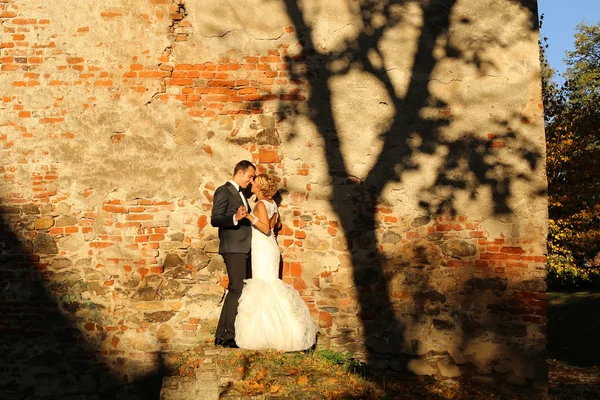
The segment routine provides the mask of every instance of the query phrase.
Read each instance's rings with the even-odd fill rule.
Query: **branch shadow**
[[[430,91],[429,85],[439,61],[435,53],[436,47],[451,30],[451,14],[456,4],[456,0],[436,0],[417,2],[402,0],[375,1],[363,0],[358,5],[363,26],[355,40],[347,40],[341,51],[324,52],[313,40],[313,26],[298,1],[282,0],[303,48],[301,56],[287,57],[292,79],[306,82],[309,89],[308,116],[324,140],[325,155],[333,192],[330,201],[345,233],[359,305],[359,316],[363,326],[368,363],[374,364],[387,354],[396,357],[391,366],[404,371],[409,361],[419,353],[419,343],[406,341],[406,331],[426,313],[424,303],[429,302],[445,303],[445,296],[434,289],[430,281],[430,270],[436,266],[418,259],[402,263],[389,260],[379,248],[377,233],[381,225],[376,216],[386,185],[403,182],[406,174],[423,169],[417,158],[420,154],[433,155],[441,147],[448,148],[443,161],[436,169],[434,182],[421,193],[424,199],[420,205],[423,215],[431,219],[457,216],[457,191],[467,191],[473,199],[483,190],[491,192],[492,216],[509,216],[512,212],[510,201],[514,194],[511,190],[513,182],[532,182],[532,177],[528,173],[519,172],[510,163],[500,160],[498,142],[511,147],[532,173],[538,169],[544,157],[536,145],[508,127],[520,121],[521,115],[512,115],[509,120],[494,120],[495,131],[485,141],[475,132],[465,132],[461,138],[450,139],[441,132],[453,122],[446,110],[451,106]],[[353,176],[340,146],[340,133],[333,108],[333,94],[330,83],[334,78],[348,74],[353,68],[365,72],[382,84],[396,112],[390,124],[379,136],[383,146],[372,168],[362,180]],[[417,43],[408,89],[403,97],[397,94],[388,70],[373,63],[368,55],[375,53],[379,59],[385,59],[379,47],[380,41],[388,30],[404,22],[402,14],[392,8],[419,5],[423,23]],[[401,272],[415,277],[410,290],[416,304],[411,312],[413,321],[399,319],[388,282]],[[447,41],[444,49],[447,58],[456,58],[481,70],[485,63],[480,55],[487,47],[496,44],[493,37],[483,44],[474,43],[468,54]],[[520,2],[531,14],[529,29],[537,30],[537,10],[535,0]],[[467,313],[455,310],[455,324],[469,324]],[[466,290],[462,294],[470,298],[469,304],[477,300],[477,290]],[[298,110],[280,109],[281,114],[288,118]],[[436,110],[435,117],[423,117],[424,110]],[[546,191],[542,187],[534,196],[544,196]],[[460,22],[467,25],[471,20],[465,19]],[[462,343],[470,339],[466,333]]]

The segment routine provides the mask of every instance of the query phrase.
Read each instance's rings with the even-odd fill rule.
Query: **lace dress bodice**
[[[271,221],[272,216],[279,213],[278,212],[278,211],[276,203],[272,201],[266,200],[260,200],[256,203],[258,204],[260,202],[264,204],[266,208],[269,221]],[[255,218],[257,216],[252,211],[251,216],[252,214]],[[261,232],[253,232],[257,234]],[[254,208],[255,210],[256,208],[256,204]],[[270,230],[273,231],[273,228]]]

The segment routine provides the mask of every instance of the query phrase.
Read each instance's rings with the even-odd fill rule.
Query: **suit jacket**
[[[220,241],[219,248],[219,254],[228,253],[249,253],[251,245],[251,237],[252,231],[251,224],[248,219],[239,220],[237,225],[234,225],[233,218],[239,208],[243,203],[239,193],[235,187],[229,182],[217,188],[214,194],[212,211],[211,216],[211,225],[218,228],[218,232]],[[248,212],[251,211],[248,204]]]

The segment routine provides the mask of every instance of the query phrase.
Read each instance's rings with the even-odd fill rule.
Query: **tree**
[[[543,93],[547,142],[547,168],[549,203],[549,255],[551,267],[550,280],[562,274],[572,283],[590,279],[590,268],[595,266],[593,260],[600,251],[600,114],[598,107],[600,96],[600,24],[590,25],[583,23],[578,25],[574,40],[575,50],[566,53],[566,62],[569,67],[565,75],[566,82],[561,86],[552,81],[555,72],[549,65],[545,56],[545,46],[540,43]]]

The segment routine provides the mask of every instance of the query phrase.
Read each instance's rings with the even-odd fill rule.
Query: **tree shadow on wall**
[[[474,67],[483,75],[483,51],[492,46],[511,46],[492,36],[472,43],[467,51],[454,46],[447,36],[451,30],[451,17],[456,0],[408,1],[404,0],[362,1],[355,3],[363,23],[354,39],[349,39],[337,50],[327,51],[313,41],[313,25],[300,3],[294,0],[283,0],[303,50],[299,56],[287,58],[291,79],[306,82],[309,92],[307,117],[313,122],[322,138],[332,187],[331,204],[340,221],[349,248],[369,362],[392,354],[402,360],[404,356],[417,354],[419,343],[406,343],[405,336],[410,318],[401,321],[397,318],[388,283],[400,270],[418,277],[410,291],[416,305],[412,313],[418,319],[429,294],[437,299],[428,277],[428,267],[415,261],[399,265],[389,261],[379,247],[377,232],[382,225],[376,216],[384,190],[389,183],[403,183],[409,173],[423,170],[421,155],[441,157],[442,161],[435,170],[433,183],[420,193],[423,200],[420,204],[422,215],[434,219],[439,216],[456,216],[458,191],[475,199],[484,191],[491,193],[491,214],[498,216],[511,214],[510,202],[514,183],[529,183],[535,180],[543,155],[539,146],[525,137],[518,128],[524,122],[519,114],[491,121],[493,126],[486,141],[478,132],[465,132],[460,138],[449,138],[442,131],[452,123],[449,110],[452,106],[429,91],[429,87],[440,56],[433,53],[442,45],[446,58],[459,60]],[[340,148],[340,121],[334,112],[332,84],[334,79],[348,75],[352,71],[362,71],[384,88],[393,109],[392,122],[378,135],[383,146],[373,166],[362,180],[352,175],[352,163]],[[403,13],[408,6],[419,6],[422,20],[408,88],[404,96],[399,96],[385,63],[372,60],[386,60],[380,45],[388,31],[406,22]],[[536,0],[518,2],[530,14],[529,29],[537,31],[537,11]],[[517,170],[513,162],[503,161],[498,143],[510,148],[525,167]],[[286,118],[294,118],[294,113],[301,113],[297,107],[281,105],[280,112]],[[543,196],[546,188],[541,188],[531,196]],[[461,24],[472,23],[468,18],[462,18]],[[288,140],[295,140],[293,132]],[[439,149],[447,149],[443,155]]]
[[[0,350],[2,357],[0,364],[0,398],[7,400],[14,399],[159,399],[164,367],[162,356],[157,355],[155,371],[139,379],[123,383],[124,379],[119,379],[99,353],[99,344],[106,336],[102,327],[94,324],[88,327],[98,333],[91,338],[82,334],[83,322],[76,319],[77,312],[96,311],[102,306],[69,299],[70,295],[77,292],[77,273],[67,269],[55,270],[48,269],[46,261],[37,254],[55,254],[54,239],[49,235],[40,232],[31,240],[21,236],[24,232],[31,233],[25,226],[38,217],[39,210],[35,204],[20,206],[0,205],[0,312]]]

